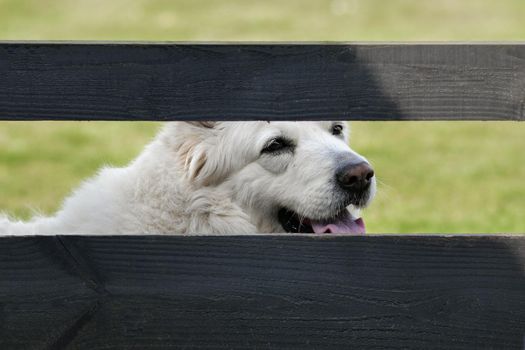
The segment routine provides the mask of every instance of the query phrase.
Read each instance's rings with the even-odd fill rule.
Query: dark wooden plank
[[[286,236],[188,237],[137,236],[133,237],[61,237],[62,241],[76,268],[75,274],[95,286],[99,301],[73,329],[65,332],[54,344],[70,349],[255,348],[293,348],[486,349],[522,349],[525,331],[525,237],[336,237]],[[0,287],[2,298],[7,298],[11,309],[3,312],[13,319],[16,327],[0,322],[0,341],[8,340],[6,348],[25,343],[25,348],[38,348],[32,340],[40,325],[47,326],[48,315],[55,313],[76,287],[72,278],[71,285],[57,283],[54,271],[32,272],[41,266],[40,254],[27,253],[28,248],[56,238],[2,238],[0,247],[7,247],[14,262],[10,265],[0,264]],[[64,295],[56,294],[54,300],[40,298],[40,290],[62,289]],[[12,277],[20,273],[36,279],[23,279],[25,285],[20,287]],[[32,315],[32,322],[21,322],[25,313]]]
[[[96,284],[79,270],[79,264],[73,260],[58,239],[50,237],[44,238],[0,238],[0,349],[51,349],[69,337],[74,337],[78,329],[82,327],[98,303],[101,295],[95,291]]]
[[[523,120],[525,116],[525,44],[256,44],[115,44],[27,43],[5,42],[0,44],[0,119],[11,120],[179,120],[183,119],[228,120],[258,119],[263,120],[313,120],[317,119],[370,120],[460,119],[477,120]]]

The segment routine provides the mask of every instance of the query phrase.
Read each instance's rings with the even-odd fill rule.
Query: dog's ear
[[[187,178],[192,182],[200,186],[207,186],[216,183],[218,180],[217,168],[209,165],[209,157],[212,151],[216,150],[217,136],[219,132],[216,127],[216,122],[203,121],[179,123],[174,135],[177,141],[175,147],[180,161],[186,173]]]
[[[216,126],[216,122],[212,121],[188,121],[185,123],[187,123],[196,127],[201,127],[205,128],[212,129]]]
[[[187,172],[188,178],[193,182],[203,186],[208,186],[211,182],[212,174],[210,174],[208,169],[205,167],[208,160],[208,151],[206,147],[201,144],[197,144],[193,149],[188,155],[185,160],[185,164],[184,166]]]

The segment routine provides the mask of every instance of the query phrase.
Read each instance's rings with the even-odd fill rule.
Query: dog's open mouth
[[[362,218],[354,218],[350,212],[346,209],[341,212],[333,218],[322,220],[315,220],[299,216],[296,212],[284,208],[278,211],[278,219],[284,229],[289,233],[316,233],[320,234],[325,233],[348,234],[361,235],[366,233],[364,222]]]

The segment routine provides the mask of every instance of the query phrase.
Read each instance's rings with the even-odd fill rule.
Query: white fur
[[[0,217],[0,235],[109,234],[226,234],[279,233],[283,231],[276,214],[280,207],[285,206],[307,217],[318,219],[332,216],[342,209],[340,196],[334,188],[334,171],[340,159],[365,160],[349,148],[346,127],[343,136],[331,135],[332,122],[230,122],[204,123],[170,122],[132,163],[123,168],[104,168],[93,178],[87,181],[66,200],[54,217],[37,217],[26,223],[13,221]],[[268,140],[280,136],[292,140],[295,146],[294,151],[275,155],[261,152]],[[370,199],[376,189],[374,181]]]

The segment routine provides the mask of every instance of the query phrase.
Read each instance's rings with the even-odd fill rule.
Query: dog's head
[[[257,228],[262,232],[299,232],[364,233],[364,223],[356,213],[370,202],[374,195],[376,186],[374,172],[366,159],[348,147],[348,125],[343,122],[259,122],[184,123],[176,129],[177,148],[190,180],[196,186],[216,186],[228,189],[234,201],[249,214]]]

